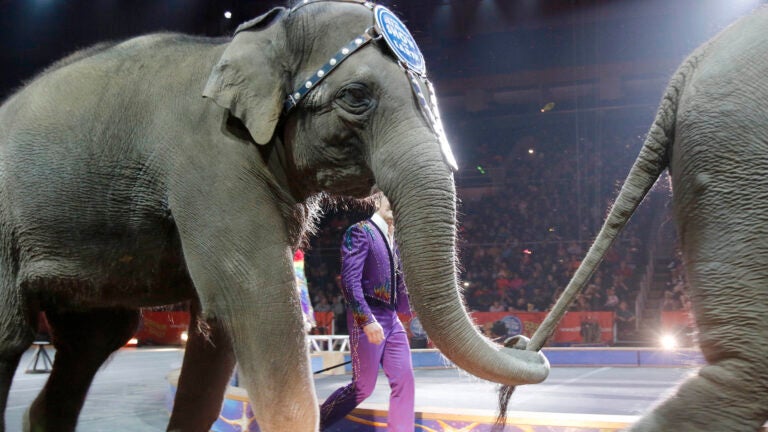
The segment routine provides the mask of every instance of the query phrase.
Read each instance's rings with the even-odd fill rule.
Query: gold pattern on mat
[[[419,425],[415,425],[428,432],[469,432],[473,431],[475,427],[481,423],[476,422],[459,429],[451,426],[440,420],[436,420],[442,429],[438,431],[439,430],[432,429],[425,426]]]
[[[346,418],[354,422],[363,424],[371,426],[382,427],[387,427],[386,423],[372,421],[351,415],[347,415]]]
[[[255,417],[248,418],[247,408],[249,407],[247,402],[242,402],[242,417],[238,419],[232,420],[225,418],[220,415],[219,418],[224,422],[230,425],[239,426],[241,431],[250,431],[251,426],[255,421]]]

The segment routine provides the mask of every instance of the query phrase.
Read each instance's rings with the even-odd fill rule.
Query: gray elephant
[[[768,419],[768,12],[768,8],[764,8],[732,25],[688,57],[671,79],[645,143],[592,247],[552,313],[557,316],[587,281],[624,225],[663,171],[668,167],[672,178],[673,202],[698,330],[698,342],[708,364],[693,377],[682,384],[675,395],[657,406],[632,426],[631,431],[704,431],[723,432],[757,431]],[[543,343],[535,334],[527,348],[534,349]],[[542,335],[547,335],[554,321],[542,324]]]
[[[93,376],[108,356],[128,340],[138,324],[140,307],[191,301],[197,321],[192,324],[169,430],[204,431],[216,420],[226,384],[236,359],[258,423],[263,431],[316,431],[318,410],[292,266],[292,252],[317,218],[317,197],[325,193],[363,198],[376,186],[391,199],[411,302],[431,340],[455,363],[478,377],[510,385],[540,382],[548,375],[548,362],[539,353],[498,347],[480,335],[466,313],[457,290],[455,239],[455,194],[450,155],[417,46],[392,13],[364,1],[306,1],[290,9],[277,8],[239,27],[232,39],[211,39],[172,34],[156,34],[86,49],[51,66],[0,106],[0,407],[4,412],[11,380],[20,357],[34,339],[37,312],[46,311],[57,353],[50,378],[28,411],[25,428],[37,431],[73,430]]]

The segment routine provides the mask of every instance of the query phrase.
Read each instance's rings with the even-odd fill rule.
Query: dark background
[[[426,56],[430,78],[435,82],[448,132],[460,161],[470,161],[472,141],[479,136],[491,146],[506,145],[486,135],[520,133],[508,128],[529,128],[531,123],[564,122],[562,114],[596,111],[624,114],[619,120],[648,124],[668,78],[687,53],[738,17],[767,1],[761,0],[438,0],[386,0],[379,2],[395,10],[408,25]],[[238,24],[285,2],[270,0],[0,0],[0,100],[56,59],[100,41],[119,40],[150,32],[170,31],[212,36],[230,35]],[[556,104],[544,120],[540,108],[551,101]],[[224,11],[232,11],[232,19],[224,18]]]

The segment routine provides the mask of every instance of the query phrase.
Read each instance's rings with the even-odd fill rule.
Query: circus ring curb
[[[507,432],[610,432],[617,431],[629,425],[636,418],[631,416],[620,416],[518,412],[509,412]],[[464,410],[460,413],[450,409],[433,407],[418,407],[416,415],[416,422],[414,429],[418,432],[489,432],[494,420],[493,413],[489,410]],[[220,415],[210,431],[219,432],[258,432],[259,428],[254,419],[245,390],[238,387],[228,386]],[[364,403],[348,416],[333,427],[329,431],[344,432],[385,432],[386,428],[387,407],[383,404]],[[175,370],[167,375],[169,389],[166,400],[166,407],[170,411],[178,380],[179,370]]]
[[[650,349],[584,348],[552,348],[543,350],[553,365],[568,366],[604,365],[621,366],[665,366],[701,364],[701,354],[694,350],[684,350],[673,353]],[[618,431],[632,423],[637,418],[632,416],[577,414],[563,413],[515,412],[508,413],[507,432],[609,432]],[[433,407],[417,407],[415,430],[419,432],[490,432],[494,419],[494,412],[490,410],[461,410]],[[233,386],[228,386],[220,415],[211,430],[215,432],[255,432],[259,429],[254,419],[245,389]],[[387,405],[370,403],[364,403],[330,430],[341,432],[386,432]],[[412,349],[414,368],[452,367],[451,363],[435,349]],[[169,387],[166,397],[166,409],[171,410],[178,380],[179,370],[175,370],[166,375]],[[319,370],[328,364],[320,355],[314,354],[311,359],[313,370]],[[350,354],[346,353],[336,353],[348,361]]]

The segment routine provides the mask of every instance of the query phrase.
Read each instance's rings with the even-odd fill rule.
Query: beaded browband
[[[356,3],[373,10],[374,24],[345,45],[314,73],[302,82],[302,84],[288,95],[283,105],[283,114],[286,115],[301,102],[305,96],[342,62],[361,48],[376,40],[384,40],[389,50],[398,58],[398,63],[407,75],[422,112],[428,121],[439,140],[442,153],[447,164],[454,170],[459,169],[443,129],[432,84],[427,80],[425,62],[423,56],[410,32],[398,17],[386,7],[362,0],[331,0],[329,1]],[[326,0],[306,0],[290,9],[289,14],[306,5]],[[422,86],[426,86],[430,96],[428,101]]]

